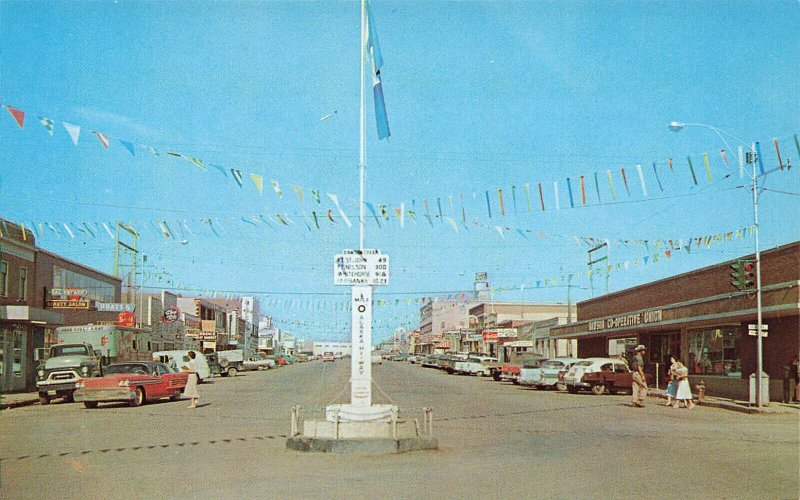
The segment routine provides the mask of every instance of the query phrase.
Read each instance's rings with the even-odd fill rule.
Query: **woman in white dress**
[[[185,366],[181,368],[188,373],[188,379],[184,391],[184,396],[191,398],[191,403],[187,408],[196,408],[199,397],[199,394],[197,390],[198,381],[197,366],[195,361],[196,355],[193,351],[189,351],[188,356],[190,359],[187,367]]]
[[[679,361],[677,361],[678,367],[672,372],[678,377],[678,383],[677,392],[675,397],[676,401],[673,407],[678,409],[680,401],[682,406],[690,409],[694,407],[693,399],[688,378],[688,368]]]

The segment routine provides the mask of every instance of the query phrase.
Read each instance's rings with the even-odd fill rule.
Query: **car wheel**
[[[50,398],[48,394],[46,393],[40,393],[39,396],[39,403],[42,405],[46,405],[50,404]]]
[[[83,405],[84,403],[85,408],[89,409],[93,409],[98,407],[98,402],[96,401],[84,401]]]
[[[143,388],[139,387],[135,387],[135,393],[134,398],[130,400],[129,405],[132,407],[137,407],[143,404],[145,399],[145,394]]]
[[[74,401],[74,391],[70,391],[64,395],[64,399],[66,403],[73,403]]]
[[[605,385],[601,384],[596,384],[591,387],[591,392],[595,395],[599,396],[605,393],[606,391]]]
[[[180,390],[178,390],[170,396],[170,400],[173,401],[177,401],[180,399],[181,395],[182,394]]]
[[[496,371],[492,374],[492,378],[496,381],[500,381],[500,379],[501,373]]]
[[[566,384],[562,383],[556,383],[555,385],[555,389],[558,391],[563,391],[567,390]]]
[[[567,386],[568,393],[575,394],[578,392],[578,388],[573,386]]]
[[[234,367],[229,367],[226,373],[228,377],[229,376],[232,377],[236,376],[238,372],[236,368]]]
[[[477,373],[476,371],[476,375],[479,377],[482,377],[486,374],[482,371],[478,371]]]

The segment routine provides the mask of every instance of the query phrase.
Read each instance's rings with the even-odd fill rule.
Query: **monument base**
[[[292,410],[291,434],[286,443],[287,449],[303,451],[379,454],[399,453],[410,451],[438,449],[438,442],[432,435],[432,414],[430,409],[419,409],[402,413],[408,418],[399,418],[400,410],[393,405],[354,406],[347,404],[328,405],[324,410],[325,419],[301,419],[301,413],[313,411],[297,407]]]

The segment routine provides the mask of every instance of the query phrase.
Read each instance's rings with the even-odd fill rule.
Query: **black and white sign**
[[[336,254],[334,265],[334,284],[352,286],[372,286],[389,285],[389,256],[381,253],[376,249],[365,249],[363,250],[344,250],[342,254]]]

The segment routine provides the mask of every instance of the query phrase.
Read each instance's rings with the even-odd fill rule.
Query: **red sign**
[[[482,334],[484,342],[485,341],[496,341],[498,338],[498,332],[496,331],[484,331]]]
[[[136,317],[132,312],[128,311],[123,311],[118,314],[117,319],[117,324],[121,326],[131,327],[135,326],[136,322]]]

